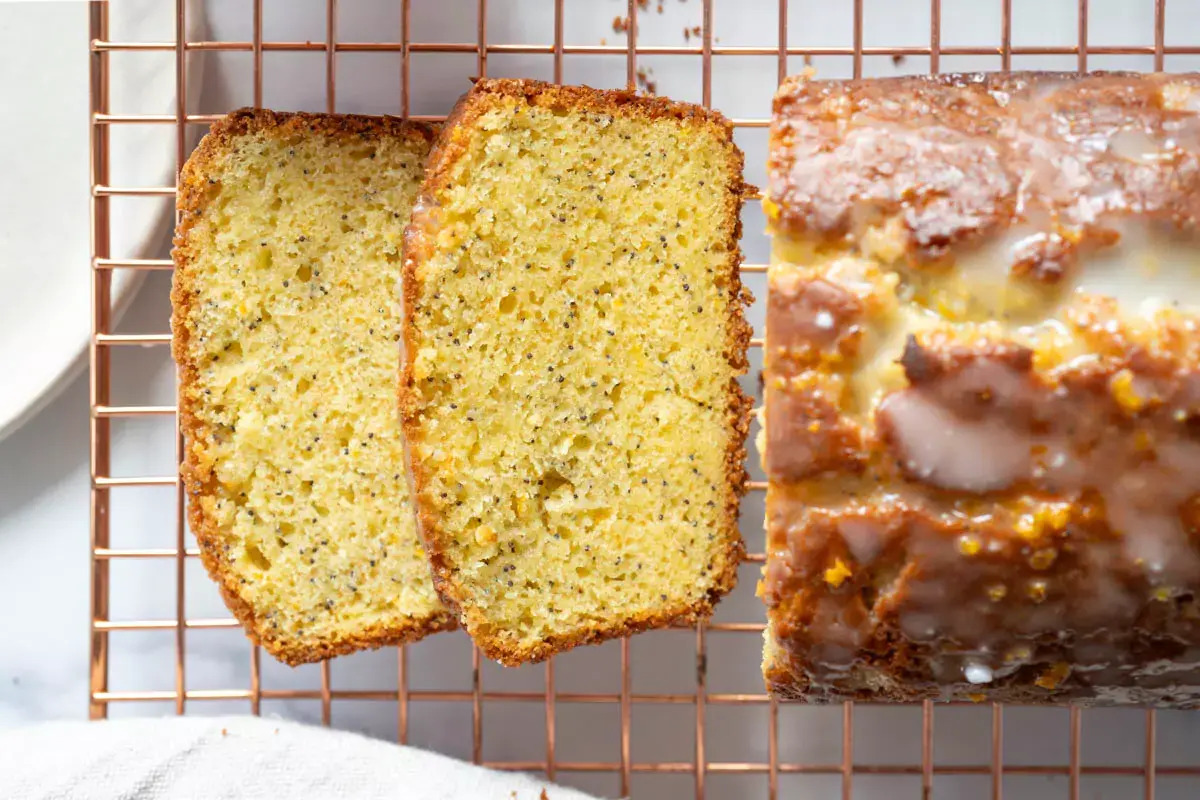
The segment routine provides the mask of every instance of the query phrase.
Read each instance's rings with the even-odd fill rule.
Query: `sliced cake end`
[[[185,165],[180,184],[172,327],[180,379],[179,404],[186,445],[183,469],[190,523],[199,543],[202,560],[251,638],[288,664],[310,661],[365,647],[408,640],[455,625],[434,591],[409,501],[394,387],[399,367],[401,243],[434,131],[393,119],[244,110],[219,121]]]
[[[457,106],[435,148],[405,245],[405,359],[400,396],[421,526],[440,590],[487,656],[509,663],[535,660],[571,646],[705,615],[734,582],[742,548],[737,523],[749,403],[738,386],[750,333],[742,312],[747,299],[738,276],[742,161],[727,120],[700,107],[614,92],[509,80],[480,81]]]

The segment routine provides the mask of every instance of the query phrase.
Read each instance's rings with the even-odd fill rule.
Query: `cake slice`
[[[733,587],[742,547],[737,524],[748,410],[736,378],[746,370],[747,327],[738,272],[742,158],[727,120],[703,108],[634,94],[511,80],[483,80],[459,102],[431,155],[417,210],[405,240],[404,366],[400,397],[421,529],[440,593],[487,656],[509,665],[539,659],[566,648],[709,614],[717,599]]]
[[[455,624],[435,594],[409,502],[394,386],[399,369],[401,241],[434,133],[430,128],[393,119],[242,110],[216,123],[182,170],[178,200],[172,328],[179,373],[180,418],[186,444],[183,472],[191,523],[204,563],[249,636],[281,660],[294,665],[368,647],[411,640]]]
[[[963,700],[1200,705],[1200,236],[1200,77],[1167,75],[1019,73],[826,82],[789,79],[777,93],[770,142],[770,185],[765,204],[773,239],[765,354],[768,563],[762,588],[770,619],[763,667],[774,694],[813,700]]]

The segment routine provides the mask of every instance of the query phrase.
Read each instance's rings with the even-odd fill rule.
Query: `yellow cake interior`
[[[190,233],[188,281],[194,292],[186,316],[190,361],[198,368],[195,384],[185,388],[200,427],[190,453],[198,466],[213,468],[214,492],[194,499],[216,526],[218,543],[234,573],[238,593],[251,607],[266,638],[301,646],[405,625],[441,612],[417,536],[408,495],[395,395],[399,361],[399,316],[402,234],[418,188],[428,144],[423,137],[374,139],[283,134],[271,130],[239,137],[207,167],[210,201]]]
[[[415,319],[420,337],[413,367],[425,438],[413,454],[429,478],[423,501],[435,510],[448,555],[485,630],[522,648],[552,635],[693,605],[707,594],[731,557],[727,506],[732,493],[726,462],[731,381],[738,375],[728,358],[727,319],[739,310],[730,298],[729,197],[741,182],[729,165],[729,144],[713,132],[671,119],[651,121],[619,115],[533,108],[506,97],[460,134],[466,146],[438,196],[439,231],[431,257],[422,263]]]

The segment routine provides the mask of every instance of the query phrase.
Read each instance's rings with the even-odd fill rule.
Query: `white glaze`
[[[1078,292],[1114,298],[1124,314],[1147,316],[1162,308],[1171,307],[1200,313],[1200,249],[1180,235],[1162,226],[1129,222],[1110,225],[1120,236],[1116,245],[1085,253],[1072,274],[1068,276],[1057,304],[1035,309],[1042,322],[1060,316],[1062,307]],[[1009,278],[1009,271],[1017,254],[1045,236],[1024,225],[1016,225],[1003,234],[958,255],[954,270],[965,282],[971,293],[973,304],[979,311],[997,320],[1020,316],[1027,293],[1020,283]]]
[[[918,391],[890,394],[880,405],[880,413],[889,417],[900,453],[904,453],[906,469],[921,480],[946,489],[983,493],[1007,488],[1029,473],[1031,441],[1013,435],[1012,427],[1003,421],[989,417],[976,420],[963,420]]]
[[[883,546],[883,531],[879,523],[866,519],[845,518],[837,523],[838,531],[856,562],[863,566],[870,565],[878,555]]]
[[[964,676],[969,683],[977,685],[990,683],[993,679],[993,670],[985,664],[973,661],[968,661],[963,668]]]

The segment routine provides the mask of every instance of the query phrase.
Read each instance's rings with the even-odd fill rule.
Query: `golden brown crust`
[[[859,426],[842,414],[836,394],[814,382],[800,387],[772,386],[773,401],[766,406],[766,432],[767,440],[765,466],[770,476],[779,480],[798,481],[832,471],[857,472],[865,459]]]
[[[752,331],[741,310],[752,299],[740,280],[741,199],[755,189],[742,181],[744,156],[734,144],[732,125],[718,112],[657,97],[642,97],[629,90],[603,91],[580,86],[561,86],[532,80],[492,79],[479,81],[456,104],[430,154],[419,199],[404,240],[403,360],[399,399],[415,499],[420,497],[429,477],[410,455],[417,444],[425,440],[418,420],[419,408],[413,373],[418,337],[413,310],[420,293],[420,266],[430,253],[438,222],[438,195],[447,185],[453,165],[466,151],[466,135],[471,124],[504,97],[539,107],[620,114],[644,120],[673,119],[710,130],[728,144],[728,172],[730,180],[723,231],[727,248],[729,313],[726,330],[726,358],[737,372],[747,369],[746,353]],[[503,639],[478,634],[485,621],[481,612],[468,605],[441,544],[443,536],[435,513],[417,500],[418,526],[433,568],[435,587],[445,604],[459,613],[461,622],[488,657],[509,665],[538,661],[560,651],[679,622],[692,622],[710,615],[716,601],[734,587],[744,550],[738,526],[738,505],[746,485],[745,450],[752,401],[731,378],[728,408],[729,437],[726,448],[727,497],[725,503],[725,569],[715,577],[706,597],[692,605],[668,608],[605,627],[595,627],[562,637],[550,637],[532,647],[514,647]]]
[[[773,694],[819,701],[955,699],[1200,706],[1200,318],[1177,309],[1144,315],[1087,292],[1082,252],[1118,244],[1118,226],[1167,233],[1172,246],[1195,247],[1200,211],[1200,76],[1012,74],[827,83],[788,81],[776,99],[768,208],[776,234],[785,238],[770,275],[765,374],[767,394],[768,564],[762,590],[771,626],[763,673]],[[974,294],[1028,288],[1040,298],[1018,323],[1006,314],[944,310],[937,291],[961,279]],[[1013,249],[1007,285],[971,284],[965,256],[1026,236]],[[904,239],[899,257],[873,249],[872,236],[897,219]],[[825,461],[813,456],[842,428],[860,438]],[[909,308],[872,311],[858,279]],[[895,359],[903,373],[883,380],[878,362]],[[833,400],[814,410],[812,394],[823,387]],[[862,273],[833,266],[839,258],[859,264]]]
[[[1159,320],[1153,339],[1137,338],[1113,316],[1111,304],[1094,301],[1065,315],[1092,356],[1051,369],[1037,369],[1032,350],[1007,340],[962,340],[936,329],[910,338],[901,360],[908,386],[885,395],[874,408],[874,425],[848,457],[799,473],[771,453],[806,454],[824,440],[786,382],[776,382],[768,365],[768,565],[763,590],[777,656],[764,667],[769,686],[782,696],[822,700],[875,698],[896,701],[969,696],[1013,702],[1058,701],[1200,704],[1200,670],[1190,667],[1200,646],[1200,357],[1194,320]],[[867,482],[837,483],[856,476],[861,464],[868,464]],[[835,487],[836,499],[818,493],[822,485]],[[817,426],[851,424],[845,418]],[[987,678],[972,686],[967,675]]]
[[[777,280],[772,283],[774,290],[768,296],[768,319],[773,359],[794,361],[798,364],[813,364],[833,354],[845,358],[853,355],[861,332],[858,322],[864,311],[863,302],[851,292],[835,283],[819,278],[799,278],[792,280]]]
[[[903,223],[908,257],[915,262],[939,259],[954,245],[971,243],[1020,223],[1024,236],[1013,254],[1015,267],[1041,281],[1058,282],[1085,251],[1113,243],[1112,221],[1127,215],[1158,219],[1192,230],[1200,220],[1200,76],[1120,73],[1073,74],[1028,72],[918,76],[860,81],[812,81],[796,76],[785,81],[775,97],[769,163],[768,209],[771,225],[780,232],[836,239],[859,235],[861,224],[897,215]]]
[[[835,511],[803,506],[797,498],[776,505],[774,524],[803,526],[786,558],[774,561],[767,597],[777,611],[773,633],[782,644],[775,660],[765,665],[765,678],[772,693],[819,702],[849,699],[900,702],[953,698],[1026,703],[1063,702],[1132,702],[1192,707],[1200,702],[1200,670],[1195,667],[1195,600],[1190,596],[1153,601],[1143,573],[1120,556],[1120,539],[1080,518],[1071,530],[1049,531],[1032,541],[1015,536],[1001,524],[980,524],[945,517],[906,503],[852,505]],[[846,572],[829,572],[828,564],[846,564]]]
[[[188,320],[196,292],[192,282],[193,251],[188,234],[207,209],[211,187],[207,174],[239,137],[268,132],[280,138],[313,135],[367,139],[390,137],[418,138],[430,142],[437,132],[433,127],[389,117],[295,113],[246,108],[235,111],[215,123],[189,158],[180,175],[177,202],[179,222],[175,231],[173,256],[175,268],[172,292],[172,350],[179,376],[179,425],[187,446],[180,472],[188,498],[188,522],[198,541],[202,563],[221,591],[222,597],[251,640],[267,649],[274,657],[290,665],[313,662],[362,649],[414,641],[434,632],[456,628],[453,616],[443,611],[399,628],[371,626],[356,634],[314,644],[287,641],[274,637],[239,592],[240,582],[225,559],[217,523],[205,514],[197,498],[216,493],[217,483],[211,466],[199,462],[190,443],[204,439],[204,426],[197,413],[190,389],[198,383],[198,367],[188,359]]]

